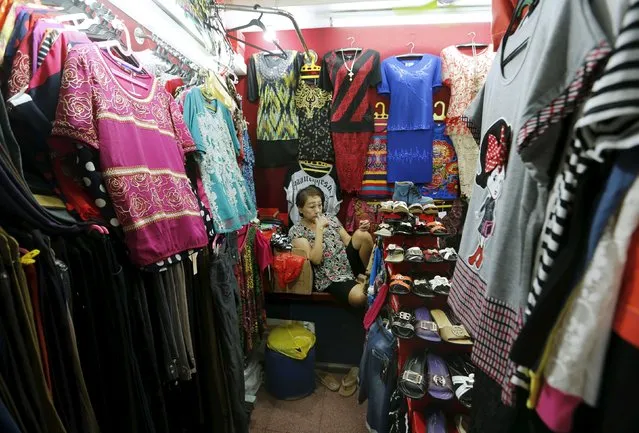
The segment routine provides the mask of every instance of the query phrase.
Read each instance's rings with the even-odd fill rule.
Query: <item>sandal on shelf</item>
[[[426,235],[430,234],[430,230],[424,222],[418,220],[415,224],[414,227],[414,233],[417,235]]]
[[[390,244],[387,248],[387,255],[384,262],[393,263],[399,263],[403,262],[404,258],[404,252],[403,248],[398,246],[395,244]]]
[[[433,263],[439,263],[443,261],[443,259],[437,249],[428,249],[423,252],[423,254],[426,262]]]
[[[424,261],[424,255],[419,247],[410,247],[406,252],[404,260],[407,261],[420,263]]]
[[[436,215],[440,212],[439,211],[437,207],[434,203],[428,203],[423,205],[423,213],[431,215]]]
[[[445,311],[437,309],[435,310],[431,310],[431,314],[434,320],[437,324],[439,328],[439,333],[444,341],[454,344],[471,345],[473,344],[469,334],[463,325],[459,324],[453,324]]]
[[[448,369],[444,360],[437,355],[430,353],[427,356],[428,382],[428,394],[434,398],[441,400],[448,400],[452,399],[454,395],[452,383]]]
[[[439,252],[443,259],[447,261],[457,261],[458,257],[458,256],[454,248],[450,247],[442,249]]]
[[[447,236],[448,232],[445,227],[442,223],[438,221],[434,221],[434,222],[427,223],[427,227],[428,227],[431,235],[438,236]]]
[[[340,384],[336,378],[331,374],[325,371],[319,370],[315,370],[316,377],[325,387],[331,391],[335,392],[340,389]]]
[[[380,204],[380,211],[386,213],[392,213],[393,211],[393,206],[394,202],[392,201],[386,201],[381,203]]]
[[[424,278],[414,279],[412,290],[414,294],[422,298],[431,298],[435,297],[435,293],[433,292],[432,287],[428,280]]]
[[[405,363],[403,371],[398,381],[398,388],[403,395],[412,399],[422,399],[426,394],[427,383],[424,373],[426,361],[426,351],[422,351],[421,353],[414,355],[408,359]]]
[[[432,279],[429,282],[431,286],[433,291],[437,294],[444,295],[448,295],[450,291],[451,287],[449,280],[445,277],[437,276]]]
[[[414,320],[413,316],[410,311],[406,309],[403,309],[399,312],[394,314],[392,319],[391,328],[392,334],[399,338],[404,339],[408,339],[412,338],[415,334],[415,330],[413,322]]]
[[[448,366],[450,372],[455,394],[460,403],[467,408],[471,408],[472,404],[472,391],[474,384],[474,374],[475,368],[467,355],[459,355],[451,357],[447,360]]]
[[[414,314],[415,316],[415,324],[414,324],[416,336],[426,341],[441,342],[441,338],[438,333],[438,325],[433,321],[429,311],[426,307],[422,307],[415,310]]]
[[[409,206],[409,210],[410,214],[415,215],[419,215],[423,213],[423,208],[421,204],[419,203],[414,203]]]
[[[382,237],[391,237],[393,234],[391,230],[391,226],[386,223],[382,223],[378,226],[378,230],[373,233],[376,235]]]
[[[410,293],[412,290],[412,277],[406,276],[400,274],[396,274],[392,276],[391,281],[389,288],[390,293],[400,295],[404,295]]]
[[[414,231],[413,232],[413,227],[411,223],[409,222],[400,222],[395,225],[394,234],[412,235]]]
[[[393,213],[404,214],[408,214],[409,212],[408,206],[407,206],[406,202],[402,201],[397,201],[393,203]]]
[[[448,433],[446,418],[444,414],[441,410],[433,411],[428,417],[427,422],[427,433]]]
[[[353,395],[357,389],[359,371],[359,367],[352,367],[349,371],[344,377],[341,382],[341,386],[339,388],[339,394],[344,397],[349,397]]]

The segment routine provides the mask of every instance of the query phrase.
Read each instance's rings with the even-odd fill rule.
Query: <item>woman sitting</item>
[[[327,217],[322,214],[323,208],[323,192],[313,185],[300,190],[296,198],[296,204],[302,219],[290,229],[289,234],[293,247],[306,251],[314,269],[314,289],[321,292],[326,290],[341,301],[355,307],[364,307],[367,301],[365,272],[374,246],[372,237],[368,231],[370,227],[369,221],[361,221],[358,229],[351,237],[346,231],[336,217],[332,216]],[[358,275],[357,281],[354,275]]]

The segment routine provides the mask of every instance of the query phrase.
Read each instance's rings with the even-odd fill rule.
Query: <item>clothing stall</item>
[[[639,421],[632,384],[639,380],[638,255],[639,223],[639,105],[637,96],[639,0],[562,0],[330,1],[158,0],[4,0],[0,6],[0,381],[0,431],[11,433],[63,432],[268,433],[316,432],[437,433],[571,433],[636,432]]]

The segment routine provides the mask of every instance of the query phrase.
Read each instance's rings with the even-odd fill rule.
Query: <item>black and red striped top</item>
[[[328,91],[332,92],[331,127],[332,132],[361,132],[374,130],[373,105],[375,94],[374,88],[381,80],[380,53],[371,49],[355,52],[331,51],[325,54],[323,58],[320,82],[321,87]],[[349,68],[352,68],[353,75],[349,76]]]

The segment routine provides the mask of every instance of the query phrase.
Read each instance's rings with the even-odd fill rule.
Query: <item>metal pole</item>
[[[308,47],[300,29],[293,15],[287,11],[276,8],[267,7],[263,7],[256,4],[255,6],[224,4],[216,4],[215,7],[221,10],[227,10],[245,12],[252,12],[276,15],[279,15],[288,18],[292,23],[305,52],[307,60],[310,60],[310,55]]]

